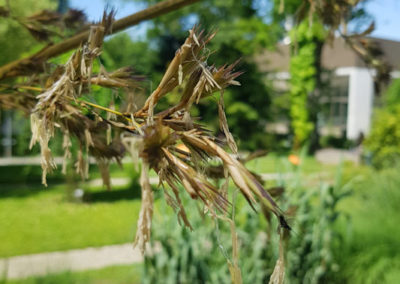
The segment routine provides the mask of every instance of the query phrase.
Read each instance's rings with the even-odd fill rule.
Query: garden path
[[[26,255],[4,258],[0,259],[0,279],[11,279],[24,278],[32,276],[43,276],[52,273],[58,273],[66,271],[81,271],[93,269],[98,269],[110,266],[125,265],[141,262],[143,259],[139,249],[134,249],[132,243],[126,244],[112,245],[94,248],[88,248],[54,252]]]

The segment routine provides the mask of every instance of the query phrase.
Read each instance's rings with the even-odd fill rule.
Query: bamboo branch
[[[83,100],[80,100],[81,103],[85,105],[88,105],[95,108],[106,111],[125,118],[126,120],[130,121],[130,119],[128,118],[123,114],[122,113],[112,109],[99,105]]]
[[[89,30],[86,30],[59,43],[45,47],[38,52],[28,57],[16,60],[0,67],[0,80],[17,76],[30,74],[39,68],[43,69],[43,63],[50,58],[60,55],[68,51],[78,47],[81,43],[86,41],[89,35]],[[201,0],[167,0],[156,4],[148,8],[115,21],[113,25],[111,34],[116,33],[127,28],[138,24],[143,21],[151,19],[170,12],[199,1]]]

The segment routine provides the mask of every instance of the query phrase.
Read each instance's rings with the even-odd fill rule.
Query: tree
[[[319,23],[313,23],[310,28],[308,20],[306,20],[293,30],[291,36],[293,44],[291,52],[290,67],[290,86],[291,106],[290,111],[292,127],[294,132],[294,148],[299,149],[311,135],[312,146],[313,150],[318,142],[318,132],[316,128],[317,116],[319,109],[318,101],[320,96],[321,86],[321,74],[322,72],[321,59],[322,48],[325,36],[323,26]]]
[[[242,87],[229,88],[224,96],[230,129],[242,148],[253,150],[257,148],[267,148],[273,146],[268,144],[265,131],[265,124],[269,118],[272,91],[268,84],[266,76],[259,71],[253,59],[253,54],[264,48],[273,48],[283,30],[276,24],[268,24],[265,15],[258,13],[257,1],[233,1],[207,0],[197,3],[192,6],[155,19],[148,33],[149,40],[156,49],[158,60],[154,67],[154,71],[159,72],[168,64],[167,58],[171,58],[175,52],[176,48],[183,42],[185,32],[192,24],[199,23],[206,31],[218,30],[218,37],[209,44],[210,55],[208,60],[213,61],[217,64],[223,64],[227,62],[233,62],[241,58],[237,68],[244,71],[240,81]],[[209,125],[213,126],[214,131],[218,129],[218,123],[214,115],[218,109],[200,103],[196,113],[205,119]],[[156,3],[160,1],[154,0],[137,2],[145,3]]]
[[[0,66],[8,62],[19,58],[23,54],[29,53],[31,50],[27,50],[26,47],[34,47],[31,49],[36,49],[40,46],[32,35],[28,31],[27,29],[20,25],[16,19],[23,19],[31,15],[44,9],[55,9],[56,5],[56,1],[50,0],[41,1],[29,0],[25,1],[19,0],[13,1],[3,1],[0,5],[4,10],[1,20],[0,33],[0,45],[2,48],[2,55],[0,59]],[[8,6],[4,4],[8,2]]]

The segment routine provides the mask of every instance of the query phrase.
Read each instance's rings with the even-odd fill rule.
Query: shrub
[[[152,255],[145,255],[144,269],[142,283],[159,283],[161,274],[165,283],[231,283],[231,278],[226,261],[231,261],[230,252],[232,248],[230,240],[230,230],[229,225],[218,220],[218,224],[207,218],[201,213],[202,209],[198,208],[187,213],[195,230],[191,232],[186,228],[179,226],[170,213],[164,212],[155,217],[152,233],[155,241],[159,243],[160,251]],[[243,199],[238,200],[239,208],[235,223],[239,223],[237,230],[240,245],[239,256],[243,261],[238,264],[242,270],[243,283],[267,283],[278,256],[278,249],[275,245],[279,238],[278,234],[273,234],[274,243],[270,243],[268,239],[267,230],[266,220],[250,210]],[[195,203],[185,198],[184,204],[196,208]],[[153,243],[153,247],[157,247],[157,244]]]
[[[343,275],[347,280],[348,283],[399,283],[400,279],[400,229],[397,222],[400,218],[400,211],[398,210],[400,202],[400,178],[398,174],[399,167],[376,172],[356,185],[355,190],[355,197],[345,204],[352,218],[353,227],[351,237],[346,243],[340,252],[341,256],[340,258],[343,269],[344,267]]]
[[[397,79],[393,81],[385,93],[384,102],[385,103],[387,108],[392,108],[390,107],[395,106],[400,103],[400,79]]]
[[[334,186],[323,184],[311,187],[305,184],[302,176],[295,171],[294,178],[285,183],[286,190],[281,198],[290,212],[296,211],[292,224],[293,230],[290,237],[285,246],[286,283],[328,283],[336,279],[339,268],[337,256],[334,252],[343,246],[343,239],[336,233],[335,228],[338,219],[342,217],[342,213],[338,210],[337,205],[350,192],[340,185],[340,174],[337,179]],[[209,218],[203,219],[197,210],[191,210],[190,219],[196,231],[192,232],[179,226],[175,220],[171,220],[171,215],[163,212],[156,216],[152,232],[159,243],[160,250],[155,254],[146,256],[143,274],[143,283],[156,283],[163,274],[163,283],[231,283],[228,269],[224,263],[230,260],[230,226],[224,222],[218,222],[218,226],[210,224],[204,227],[204,222],[212,222]],[[264,218],[247,207],[244,200],[239,199],[237,203],[236,223],[239,242],[239,265],[244,283],[267,283],[272,273],[272,268],[279,254],[279,237],[275,230],[279,226],[273,218],[269,224]]]
[[[372,129],[368,137],[364,143],[366,150],[372,152],[372,164],[377,167],[393,166],[400,157],[400,104],[387,109],[377,110],[375,116]]]

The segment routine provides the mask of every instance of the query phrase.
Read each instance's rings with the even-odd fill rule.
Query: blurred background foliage
[[[0,65],[3,65],[13,60],[20,58],[21,56],[31,54],[33,50],[37,49],[41,46],[30,34],[25,28],[12,18],[1,18],[0,33],[0,42],[1,50]],[[30,16],[35,13],[45,9],[53,10],[57,8],[57,1],[51,0],[36,1],[36,0],[15,0],[9,1],[12,11],[12,16],[18,18],[22,18]],[[1,6],[6,6],[6,1],[0,1]]]
[[[287,283],[332,283],[339,280],[337,273],[340,268],[339,259],[334,256],[344,244],[344,237],[335,232],[335,227],[339,225],[339,221],[346,223],[348,215],[337,208],[342,200],[350,194],[350,188],[348,183],[342,184],[341,173],[337,173],[334,185],[330,185],[324,182],[310,186],[310,180],[304,178],[301,167],[293,170],[287,162],[279,161],[293,174],[293,178],[278,181],[275,190],[285,190],[279,198],[280,204],[291,212],[290,219],[293,229],[289,237],[285,242],[285,259],[286,279]],[[228,269],[224,262],[231,261],[230,228],[228,222],[214,221],[207,216],[203,216],[201,207],[191,211],[190,218],[193,222],[195,232],[191,232],[178,225],[176,218],[165,217],[170,215],[165,208],[155,216],[155,224],[153,230],[155,236],[154,241],[161,246],[161,251],[146,257],[143,269],[143,283],[157,283],[160,274],[164,276],[165,283],[231,283],[231,278]],[[268,213],[263,214],[254,212],[246,203],[243,198],[239,198],[236,203],[237,210],[235,214],[236,228],[239,240],[239,265],[242,273],[243,283],[267,283],[272,273],[276,260],[279,255],[279,235],[277,234],[278,224]],[[184,200],[188,207],[196,208],[196,204],[188,200]]]
[[[338,174],[333,167],[325,168],[311,157],[302,157],[302,161],[311,160],[312,168],[306,162],[299,167],[289,164],[285,158],[268,157],[255,164],[255,171],[289,173],[292,177],[267,184],[286,188],[279,201],[283,208],[294,210],[292,220],[293,232],[287,244],[286,254],[288,283],[400,283],[399,225],[400,181],[398,163],[400,155],[400,80],[395,80],[381,97],[381,104],[376,111],[372,131],[363,144],[367,162],[371,162],[375,169],[344,164]],[[315,129],[315,114],[310,106],[309,94],[323,84],[314,75],[320,72],[316,55],[326,38],[326,32],[316,18],[314,29],[307,29],[308,19],[299,25],[291,36],[297,41],[297,48],[291,59],[292,87],[287,97],[277,97],[266,74],[259,71],[252,58],[253,54],[265,48],[273,49],[278,41],[286,34],[283,25],[286,16],[295,14],[300,4],[301,0],[285,0],[285,14],[280,12],[281,0],[275,0],[265,7],[265,1],[247,0],[204,0],[192,6],[155,19],[150,24],[145,39],[133,40],[126,32],[109,37],[96,68],[102,63],[109,71],[130,64],[138,74],[146,76],[144,87],[147,93],[156,86],[169,62],[193,25],[198,22],[207,32],[218,31],[218,36],[211,42],[209,60],[219,66],[242,58],[236,69],[244,71],[239,80],[243,86],[230,88],[224,95],[229,125],[242,150],[265,148],[271,151],[288,151],[291,145],[282,143],[282,138],[265,132],[265,123],[272,121],[276,106],[282,107],[287,115],[292,108],[292,132],[297,138],[299,147],[312,136]],[[18,240],[30,234],[35,236],[25,247],[18,244],[14,247],[7,242],[13,239],[3,232],[0,237],[5,245],[2,256],[128,242],[133,234],[134,221],[139,211],[137,177],[133,168],[125,165],[125,171],[114,165],[111,174],[133,178],[128,188],[116,188],[112,197],[102,189],[87,186],[84,191],[96,201],[79,204],[69,202],[63,185],[43,193],[30,187],[23,187],[18,190],[5,185],[24,182],[31,185],[40,182],[41,168],[33,166],[1,168],[1,179],[0,203],[3,210],[0,220]],[[178,225],[175,215],[160,201],[157,205],[152,239],[160,245],[160,252],[146,257],[142,269],[143,283],[156,283],[161,274],[165,283],[230,283],[230,278],[226,262],[231,250],[229,226],[221,221],[217,225],[209,218],[205,218],[192,200],[183,200],[189,207],[198,209],[189,211],[195,232],[190,232]],[[263,215],[254,213],[240,198],[236,205],[237,232],[240,244],[240,264],[244,283],[265,283],[269,278],[278,256],[278,237],[274,221],[269,226]],[[22,57],[41,47],[24,28],[11,19],[1,19],[0,30],[1,64]],[[13,151],[15,155],[37,155],[38,147],[29,152],[30,129],[29,122],[22,114],[14,113],[14,129],[18,129]],[[26,16],[42,9],[56,9],[58,1],[12,0],[11,5],[16,16]],[[200,103],[195,114],[204,118],[208,125],[217,132],[216,108]],[[35,225],[35,219],[41,219],[48,227],[66,224],[56,235],[27,228],[27,220]],[[92,96],[100,105],[108,105],[113,99],[118,100],[118,93],[94,89]],[[58,278],[32,280],[32,283],[69,283],[76,278],[68,274]],[[368,17],[363,9],[357,9],[352,16],[361,25]],[[61,154],[61,138],[56,138],[52,147],[55,156]],[[345,141],[316,140],[325,141],[324,146],[350,145]],[[52,175],[52,184],[66,181],[59,173]],[[67,54],[53,60],[64,62],[69,58]],[[87,228],[87,234],[80,233],[92,222],[97,226]],[[154,0],[138,2],[148,4],[159,2]],[[61,234],[70,234],[67,240],[63,240]],[[328,173],[328,181],[324,181],[324,173]],[[94,178],[100,174],[94,169]]]
[[[388,88],[381,99],[382,103],[382,107],[375,110],[373,123],[371,131],[364,144],[370,161],[374,166],[379,168],[390,167],[397,165],[400,157],[400,79],[395,79]]]
[[[266,48],[274,48],[277,41],[282,35],[284,30],[280,24],[267,21],[265,14],[260,12],[257,1],[236,1],[232,0],[224,1],[205,0],[188,7],[157,18],[153,20],[147,32],[147,41],[142,43],[136,43],[136,48],[144,47],[141,53],[141,59],[146,66],[144,74],[149,76],[154,86],[156,86],[169,61],[187,36],[187,30],[197,23],[207,32],[217,31],[218,36],[209,44],[209,61],[214,62],[217,67],[228,63],[232,63],[239,59],[241,60],[235,69],[245,72],[240,78],[241,87],[232,87],[224,95],[229,126],[241,149],[253,150],[266,147],[268,141],[260,133],[265,134],[264,128],[267,120],[271,118],[269,114],[271,103],[272,91],[265,79],[266,75],[260,72],[252,57],[254,53]],[[214,131],[218,131],[218,122],[215,118],[216,106],[210,107],[210,104],[199,104],[197,115],[201,116]],[[115,41],[124,44],[122,40],[129,41],[127,36],[115,36],[105,46],[106,53]],[[127,57],[118,57],[111,55],[114,62]],[[160,1],[136,1],[138,2],[152,4]],[[135,50],[131,49],[133,62],[137,62],[138,59],[133,59]],[[142,67],[139,62],[138,71]]]
[[[307,140],[310,140],[312,150],[317,149],[318,145],[313,145],[319,142],[318,132],[316,128],[317,118],[319,108],[318,103],[318,94],[316,90],[321,91],[321,78],[322,74],[321,59],[322,47],[327,34],[321,22],[316,17],[310,27],[310,19],[305,19],[296,27],[290,31],[290,36],[293,43],[291,47],[290,68],[290,105],[291,123],[294,134],[294,147],[298,148],[304,145]]]
[[[107,39],[99,63],[103,64],[107,70],[114,70],[127,64],[134,68],[137,74],[145,76],[145,93],[149,93],[158,83],[167,65],[187,35],[187,30],[197,23],[207,32],[217,31],[218,35],[209,45],[209,60],[219,66],[239,60],[236,70],[245,72],[238,78],[242,86],[229,88],[224,96],[229,127],[242,150],[266,149],[274,151],[287,151],[293,147],[298,150],[307,143],[310,147],[310,152],[314,152],[321,145],[317,124],[319,109],[318,96],[326,87],[322,79],[320,61],[322,47],[327,37],[326,27],[320,24],[316,15],[311,28],[308,18],[292,30],[290,37],[292,38],[290,69],[292,74],[289,94],[277,96],[267,73],[261,72],[254,59],[254,55],[266,49],[273,50],[278,42],[287,34],[284,25],[285,21],[294,17],[303,0],[284,1],[284,14],[281,0],[268,1],[252,0],[240,1],[204,0],[174,12],[153,19],[147,26],[146,36],[134,39],[127,33],[122,32]],[[7,38],[7,43],[0,42],[0,46],[5,46],[4,61],[21,57],[23,50],[27,54],[40,47],[28,32],[15,21],[6,18],[7,26],[0,40]],[[215,114],[217,110],[215,104],[209,104],[205,101],[199,104],[192,115],[201,116],[214,132],[219,132],[219,126]],[[292,121],[289,134],[282,135],[274,133],[268,133],[265,128],[269,123],[276,121],[277,117]],[[29,154],[25,151],[29,138],[24,136],[26,132],[17,130],[14,154],[19,155]],[[100,104],[108,104],[116,94],[94,87],[92,97]],[[68,1],[49,1],[33,5],[29,11],[33,12],[45,7],[49,9],[63,8]],[[361,6],[356,8],[351,20],[356,19],[356,24],[363,23],[367,17]],[[13,1],[11,5],[16,14],[24,15],[29,14],[22,2]],[[118,0],[114,4],[134,1],[143,6],[156,3],[161,0]],[[17,118],[14,129],[28,129],[28,125],[20,125],[26,120]],[[69,58],[67,54],[54,59],[53,62],[64,62]],[[160,104],[161,108],[170,103],[166,97]],[[30,154],[38,154],[35,148]],[[20,38],[24,39],[26,43],[21,44]],[[25,46],[32,46],[27,52]],[[346,141],[339,146],[347,146]],[[10,37],[10,34],[19,35]]]
[[[400,181],[398,173],[399,169],[398,166],[371,173],[367,176],[359,177],[359,181],[353,185],[353,190],[354,196],[346,200],[341,208],[351,216],[351,232],[350,237],[346,239],[345,244],[337,253],[337,257],[341,264],[341,276],[349,283],[397,283],[400,278],[400,260],[399,255],[400,241],[398,237],[400,228],[394,224],[399,217],[398,204],[400,200]]]

